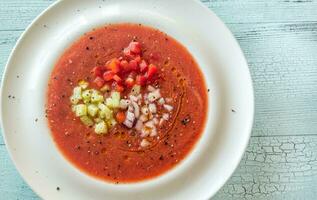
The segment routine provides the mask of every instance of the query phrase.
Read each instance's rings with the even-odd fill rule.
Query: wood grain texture
[[[312,23],[291,23],[247,24],[230,24],[229,26],[238,40],[247,58],[254,83],[256,106],[255,120],[253,132],[253,136],[276,135],[312,135],[317,133],[317,57],[317,23]]]
[[[207,6],[213,10],[230,28],[239,42],[247,58],[254,83],[256,102],[255,122],[249,146],[240,165],[232,177],[216,196],[214,199],[300,199],[314,200],[317,196],[317,73],[317,0],[200,0]],[[44,9],[55,0],[0,0],[0,74],[2,78],[3,69],[9,54],[18,38],[28,24]],[[0,199],[22,199],[29,200],[39,199],[20,177],[8,156],[2,137],[0,135]]]
[[[313,0],[200,0],[206,5],[217,13],[221,19],[227,23],[265,23],[288,22],[298,22],[317,21],[317,11],[316,13],[317,2]],[[55,1],[56,0],[8,0],[10,1],[2,0],[0,2],[0,18],[2,19],[0,22],[0,30],[11,30],[24,29],[42,10]]]
[[[0,181],[0,199],[7,200],[18,200],[16,199],[25,200],[35,200],[39,199],[37,196],[29,187],[24,181],[18,173],[8,155],[8,153],[5,147],[5,146],[0,144]]]

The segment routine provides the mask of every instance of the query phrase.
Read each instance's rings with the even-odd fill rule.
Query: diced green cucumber
[[[94,90],[92,90],[91,98],[91,102],[96,103],[100,103],[104,101],[103,95],[101,95],[98,91]]]
[[[92,93],[92,91],[90,90],[84,90],[82,93],[82,98],[85,99],[89,99],[90,100]]]
[[[75,114],[78,118],[79,117],[87,115],[87,106],[84,104],[80,104],[76,105],[74,109],[75,109]]]
[[[74,104],[78,104],[79,102],[82,98],[81,94],[82,92],[82,88],[80,87],[76,87],[73,89],[73,93],[71,97],[70,98],[70,99],[73,105]]]
[[[71,96],[70,99],[71,103],[74,105],[78,104],[80,100],[81,99],[78,99],[73,96]]]
[[[76,110],[76,106],[78,105],[72,105],[71,109],[75,114]]]
[[[118,108],[120,105],[120,93],[118,92],[112,92],[111,97],[106,99],[106,105],[111,108]]]
[[[120,100],[120,93],[118,92],[112,92],[111,97],[112,99],[119,102]]]
[[[116,125],[117,123],[118,122],[114,119],[112,118],[108,120],[107,119],[107,123],[108,127],[112,127]]]
[[[97,115],[98,111],[98,107],[97,106],[93,104],[89,104],[88,107],[88,113],[91,117],[95,117]]]
[[[106,119],[111,119],[113,114],[111,110],[104,104],[103,103],[99,103],[98,105],[99,111],[99,117],[103,119],[105,118]]]
[[[81,117],[80,118],[80,119],[84,125],[89,126],[93,126],[94,124],[95,123],[91,120],[93,119],[91,119],[87,116],[86,115]]]
[[[106,101],[106,106],[108,106],[110,108],[114,108],[113,103],[113,102],[112,98],[107,98]]]
[[[82,88],[80,87],[75,87],[73,90],[73,96],[76,98],[81,99],[82,97],[81,98]]]
[[[100,121],[104,121],[100,118],[94,118],[94,122],[97,123],[102,122]]]
[[[108,132],[108,129],[106,123],[103,121],[100,122],[95,125],[95,132],[98,134],[104,134]]]

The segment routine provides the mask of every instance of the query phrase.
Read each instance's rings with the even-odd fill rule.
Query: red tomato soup
[[[181,44],[161,31],[138,24],[115,24],[96,29],[84,35],[69,48],[64,53],[58,61],[51,74],[48,86],[46,110],[49,126],[54,140],[59,149],[68,160],[85,173],[100,179],[114,183],[128,183],[146,180],[161,175],[174,167],[186,157],[199,139],[205,126],[208,107],[207,102],[207,90],[202,73],[191,55]]]

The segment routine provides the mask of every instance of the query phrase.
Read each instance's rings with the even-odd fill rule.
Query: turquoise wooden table
[[[255,122],[249,146],[238,168],[228,182],[218,193],[214,199],[305,199],[310,200],[317,199],[317,0],[201,0],[204,4],[214,11],[230,28],[239,42],[248,60],[254,84],[256,104]],[[26,27],[41,11],[54,2],[54,0],[0,0],[0,71],[1,75],[10,52],[19,37]],[[25,183],[17,172],[10,159],[3,140],[0,135],[0,199],[6,200],[17,199],[30,200],[39,199]]]

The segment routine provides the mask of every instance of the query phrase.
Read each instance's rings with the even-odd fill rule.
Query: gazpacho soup
[[[70,47],[63,54],[56,64],[49,79],[46,106],[46,112],[52,136],[58,148],[67,159],[80,170],[94,177],[113,183],[129,183],[146,180],[163,174],[174,167],[186,157],[199,139],[204,129],[208,107],[207,102],[207,90],[203,75],[194,59],[184,46],[166,34],[156,29],[139,24],[114,24],[99,28],[85,34]]]

